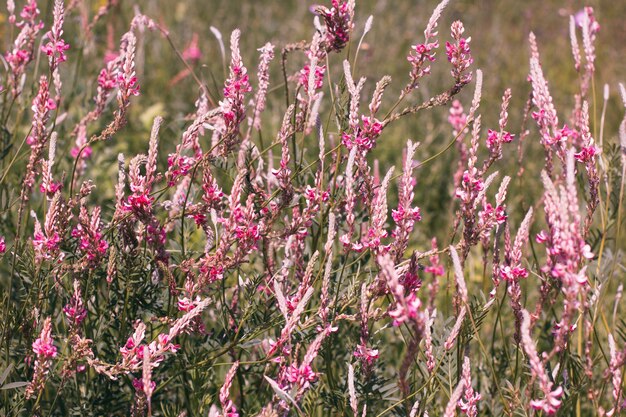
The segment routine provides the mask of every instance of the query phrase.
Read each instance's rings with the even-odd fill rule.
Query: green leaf
[[[29,382],[25,381],[17,381],[19,382],[15,382],[7,384],[1,387],[0,390],[7,390],[11,389],[20,388],[29,384]]]
[[[302,414],[302,412],[299,407],[297,403],[295,401],[288,393],[281,389],[277,382],[273,380],[267,376],[263,376],[270,385],[276,394],[279,398],[285,401],[288,401],[293,404],[300,414]]]
[[[9,363],[9,365],[5,369],[0,376],[0,385],[2,385],[8,376],[13,367],[13,363]]]

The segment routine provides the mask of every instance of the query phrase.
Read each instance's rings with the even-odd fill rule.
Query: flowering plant
[[[525,109],[516,108],[514,89],[506,89],[498,106],[480,109],[487,74],[476,68],[475,51],[482,46],[465,33],[477,30],[456,19],[444,35],[448,0],[440,2],[425,25],[424,39],[415,39],[400,62],[405,79],[394,83],[388,75],[373,83],[361,76],[358,59],[374,21],[370,16],[361,32],[355,0],[336,0],[313,8],[315,30],[310,39],[281,47],[267,42],[249,60],[247,30],[233,29],[227,54],[220,30],[211,26],[223,58],[224,76],[208,82],[202,66],[215,58],[196,33],[181,52],[165,20],[147,15],[137,6],[122,35],[116,34],[118,1],[108,0],[93,14],[83,2],[55,0],[47,23],[36,0],[27,0],[17,16],[14,0],[7,3],[10,42],[5,46],[0,109],[2,124],[0,162],[0,284],[4,293],[0,307],[0,415],[194,415],[223,416],[351,415],[355,416],[618,415],[626,408],[623,390],[626,361],[626,325],[619,319],[623,274],[621,233],[626,150],[626,116],[618,128],[605,120],[610,88],[605,87],[602,117],[597,120],[594,82],[597,36],[601,29],[591,7],[571,17],[570,40],[578,82],[571,110],[557,109],[535,35],[529,34],[528,99]],[[175,56],[181,71],[169,78],[169,89],[193,85],[174,116],[176,106],[149,105],[151,72],[161,71],[145,59],[155,50]],[[440,118],[443,145],[415,135],[393,157],[398,171],[380,156],[398,125],[426,114]],[[423,182],[426,170],[437,163],[447,206],[448,222],[438,229]],[[108,38],[105,52],[94,44],[106,28]],[[434,74],[442,67],[446,85],[438,88]],[[618,85],[626,107],[626,89]]]

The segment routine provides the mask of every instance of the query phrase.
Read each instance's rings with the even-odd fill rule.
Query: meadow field
[[[626,413],[626,324],[623,295],[625,277],[626,69],[626,1],[401,0],[233,1],[199,0],[10,0],[0,6],[1,61],[0,100],[0,416],[207,416],[212,417],[381,416],[617,416]]]

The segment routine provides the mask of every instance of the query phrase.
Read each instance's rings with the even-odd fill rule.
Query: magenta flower
[[[548,415],[555,415],[559,408],[560,408],[561,402],[560,398],[563,394],[563,388],[559,386],[554,390],[549,392],[544,399],[536,400],[532,400],[530,403],[531,408],[545,412]]]
[[[74,292],[69,302],[64,306],[63,311],[68,319],[72,326],[79,326],[83,322],[87,315],[87,311],[83,304],[82,299],[79,282],[76,279],[74,282]]]
[[[470,170],[465,170],[462,176],[461,186],[457,189],[455,195],[464,203],[469,203],[473,201],[484,188],[484,183],[482,179],[477,176],[478,170],[474,167]]]
[[[45,384],[49,370],[52,364],[52,359],[57,356],[57,349],[54,345],[51,335],[51,318],[46,318],[43,324],[40,336],[33,342],[32,347],[33,352],[36,356],[33,379],[26,388],[26,399],[36,395],[44,389]]]
[[[370,366],[379,358],[379,353],[378,349],[371,349],[361,344],[358,344],[354,352],[354,356],[358,358]]]
[[[377,119],[362,115],[361,118],[361,126],[356,128],[353,132],[349,133],[345,132],[342,135],[342,142],[349,150],[356,146],[362,153],[365,153],[372,149],[376,144],[376,140],[380,135],[382,131],[382,123]]]
[[[548,240],[548,236],[545,230],[542,230],[536,235],[535,240],[538,243],[544,243]]]
[[[98,86],[104,90],[110,90],[114,89],[117,85],[117,80],[111,72],[106,68],[101,70],[98,76]]]
[[[435,61],[435,54],[434,50],[439,47],[438,41],[430,42],[413,45],[411,48],[412,50],[406,58],[411,65],[409,90],[417,87],[419,80],[430,73],[430,66],[426,63]]]
[[[234,377],[239,366],[239,362],[237,360],[231,367],[226,376],[225,381],[219,392],[219,398],[222,409],[221,417],[239,417],[237,410],[232,400],[230,400],[230,391]]]
[[[8,51],[5,55],[5,58],[12,67],[19,67],[26,63],[26,62],[30,61],[30,53],[26,50],[20,49],[13,52]]]
[[[389,316],[394,319],[392,324],[395,326],[401,326],[406,321],[410,320],[421,321],[423,320],[422,303],[415,293],[411,292],[408,296],[406,296],[403,303],[396,303],[395,309],[389,312]]]
[[[327,52],[334,51],[338,52],[342,50],[349,41],[350,34],[354,26],[353,22],[354,12],[354,1],[348,1],[332,0],[332,7],[329,9],[323,6],[318,6],[316,10],[324,20],[326,27],[326,38],[325,40]]]
[[[202,53],[198,45],[198,34],[194,33],[190,42],[183,52],[182,55],[184,59],[190,61],[195,62],[199,61],[202,57]]]
[[[478,413],[477,405],[481,398],[481,394],[473,390],[469,357],[465,356],[462,371],[463,382],[464,390],[463,399],[459,400],[458,405],[461,411],[469,417],[476,417]]]
[[[62,188],[62,184],[59,182],[51,181],[47,183],[42,183],[39,188],[40,192],[43,194],[45,194],[50,198],[58,191]]]
[[[527,278],[529,274],[525,268],[518,266],[512,267],[507,265],[501,268],[499,272],[501,278],[509,282],[522,278]]]
[[[286,369],[286,379],[292,384],[296,385],[301,388],[308,388],[313,381],[314,383],[317,379],[317,375],[312,369],[310,365],[306,365],[301,367],[297,367],[297,366],[293,364]]]
[[[309,91],[310,66],[307,64],[300,70],[298,80],[298,84],[303,88],[305,93],[309,95],[315,93]],[[326,66],[322,65],[315,65],[315,71],[313,81],[313,86],[315,91],[322,88],[326,69]]]
[[[108,243],[103,237],[101,232],[100,207],[94,208],[90,216],[84,206],[82,206],[79,217],[79,224],[72,230],[71,235],[79,240],[79,250],[85,256],[89,264],[94,265],[105,255],[108,248]]]
[[[41,336],[32,344],[33,352],[36,354],[45,358],[53,358],[57,356],[57,348],[52,344],[52,340],[50,336],[50,330],[48,327],[47,333],[43,332]]]
[[[598,151],[596,147],[592,145],[590,146],[583,146],[579,152],[574,154],[575,159],[579,161],[579,162],[586,163],[593,160]]]
[[[252,90],[246,68],[243,63],[240,53],[239,46],[240,31],[237,29],[232,32],[231,39],[231,59],[229,77],[225,82],[223,90],[224,99],[219,103],[222,114],[221,126],[218,127],[218,133],[223,137],[219,152],[222,155],[227,154],[238,141],[238,134],[240,125],[246,117],[246,94]]]
[[[562,142],[566,143],[570,140],[576,140],[579,136],[578,132],[569,128],[567,125],[564,125],[563,128],[557,131],[554,137],[547,138],[546,143],[550,145],[554,145]],[[537,120],[541,120],[541,116],[537,116]],[[539,113],[544,114],[540,111]],[[534,117],[535,112],[532,116]]]
[[[144,388],[143,381],[141,378],[135,378],[132,380],[132,384],[136,391],[142,393],[144,392]],[[150,386],[153,391],[156,387],[156,382],[152,381],[150,381]]]
[[[495,149],[503,143],[510,143],[514,139],[514,135],[506,131],[500,132],[495,131],[489,128],[487,134],[487,139],[486,143],[488,149]]]
[[[138,213],[143,213],[147,212],[151,210],[154,198],[148,195],[142,194],[133,194],[128,197],[126,202],[123,208],[128,211],[132,211]]]
[[[467,38],[461,37],[465,30],[462,22],[456,21],[451,24],[451,33],[455,43],[446,42],[446,55],[453,68],[451,71],[452,76],[453,76],[458,84],[466,84],[470,82],[472,77],[471,73],[466,73],[473,61],[469,44],[471,40],[470,36]]]
[[[171,186],[175,185],[178,178],[186,176],[190,171],[195,163],[195,159],[193,157],[189,157],[185,156],[176,153],[168,155],[168,164],[170,177],[169,184]]]
[[[458,135],[462,130],[466,128],[467,120],[467,116],[464,112],[463,106],[459,100],[455,99],[452,103],[449,112],[448,121],[452,126],[454,136]]]
[[[40,10],[38,9],[36,0],[30,0],[24,7],[20,13],[20,17],[26,21],[33,21],[37,18],[40,13]]]
[[[86,145],[83,149],[82,153],[80,153],[80,158],[83,159],[89,159],[93,151],[91,147]],[[76,146],[71,149],[70,153],[72,157],[76,158],[79,156],[80,148]]]
[[[42,46],[42,50],[46,55],[55,59],[60,63],[66,61],[67,57],[65,53],[70,47],[70,45],[66,43],[62,38],[58,40],[53,42],[53,41],[48,42],[46,45]]]
[[[48,237],[43,232],[39,231],[40,232],[35,232],[32,241],[33,246],[36,252],[41,254],[41,258],[44,259],[50,260],[54,258],[53,253],[59,249],[60,242],[61,240],[57,232]]]

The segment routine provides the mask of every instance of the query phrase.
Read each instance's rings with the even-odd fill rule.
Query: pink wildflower
[[[32,345],[32,351],[36,356],[33,379],[26,388],[26,399],[35,396],[44,389],[47,376],[52,363],[52,359],[57,356],[57,349],[54,345],[51,335],[51,318],[45,318],[40,335]]]
[[[459,407],[463,413],[470,417],[476,417],[478,412],[477,408],[477,404],[481,397],[480,393],[474,391],[472,387],[472,382],[470,364],[470,358],[465,355],[463,365],[462,374],[464,390],[463,399],[459,401]]]
[[[560,386],[553,390],[553,385],[548,376],[544,365],[538,356],[535,344],[531,339],[530,330],[530,314],[525,310],[522,311],[521,339],[522,345],[528,357],[533,378],[539,380],[540,387],[545,397],[540,400],[533,400],[529,403],[533,409],[542,411],[549,415],[554,415],[560,407],[561,403],[560,397],[562,396],[564,390]]]
[[[470,37],[466,38],[462,37],[464,30],[463,22],[455,21],[451,27],[452,38],[455,40],[455,43],[446,42],[446,54],[453,67],[451,73],[457,84],[465,85],[471,81],[471,73],[465,73],[469,67],[473,62],[469,45],[471,39]]]
[[[64,306],[63,311],[71,325],[75,327],[80,325],[87,316],[87,311],[83,304],[81,292],[80,288],[80,284],[77,279],[74,282],[74,291],[71,298],[69,302]]]
[[[194,33],[190,42],[183,52],[182,55],[184,59],[193,62],[199,61],[202,57],[202,53],[198,45],[198,34]]]
[[[90,217],[85,206],[81,206],[79,218],[79,223],[71,233],[72,237],[77,238],[79,242],[78,248],[86,257],[89,264],[94,265],[105,255],[108,248],[108,243],[104,238],[101,232],[100,207],[94,207]]]
[[[327,52],[334,51],[338,52],[342,50],[349,41],[350,34],[354,26],[353,20],[354,16],[354,0],[343,1],[341,0],[331,0],[333,6],[329,9],[323,6],[318,6],[317,11],[324,20],[326,27],[326,37],[325,41]]]
[[[221,404],[222,410],[222,417],[238,417],[239,415],[235,406],[233,402],[229,399],[232,382],[236,374],[239,365],[238,361],[232,365],[227,374],[223,385],[219,392],[219,399]]]
[[[452,104],[449,110],[448,122],[452,125],[454,136],[458,135],[464,129],[466,129],[467,120],[467,116],[464,112],[463,107],[460,101],[455,99]]]

